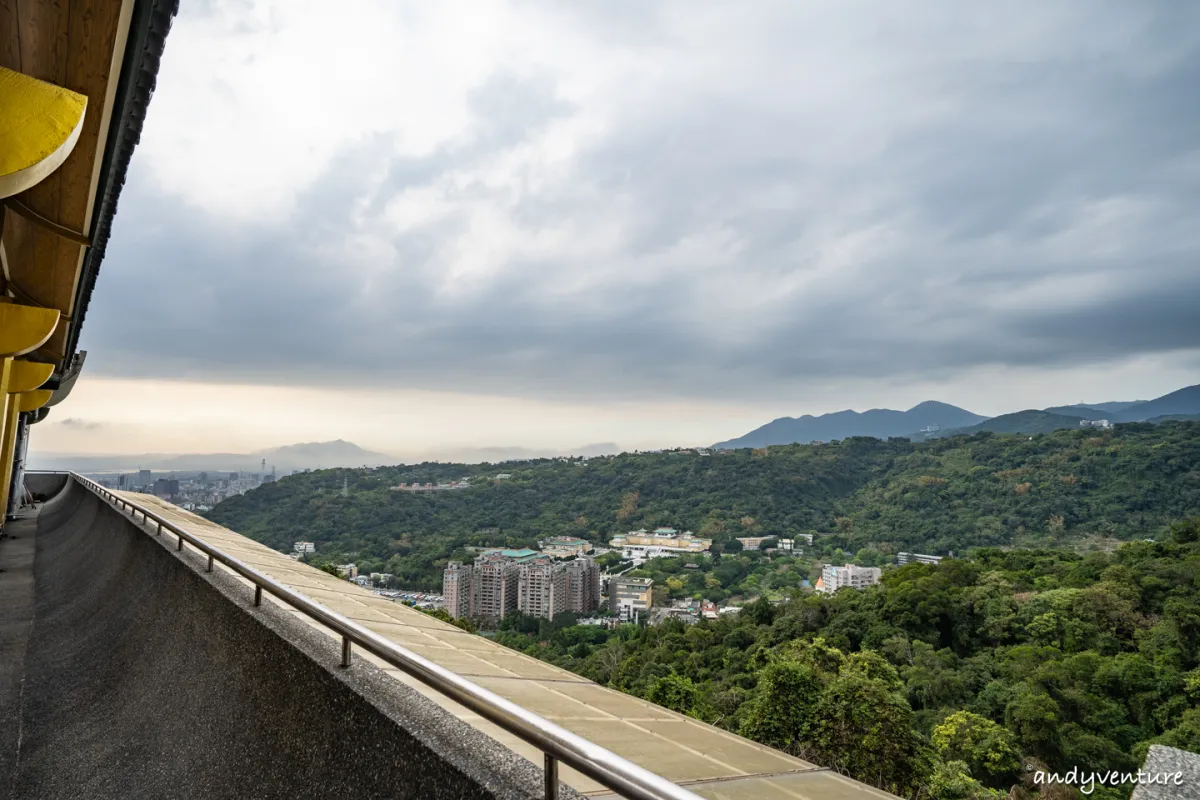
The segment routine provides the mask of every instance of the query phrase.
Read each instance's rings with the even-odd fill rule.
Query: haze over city
[[[1200,367],[1195,179],[1200,122],[1193,99],[1200,63],[1196,26],[1169,24],[1146,5],[1066,3],[1028,13],[981,7],[971,18],[950,9],[877,2],[762,6],[754,16],[722,4],[670,3],[550,8],[517,3],[448,4],[185,3],[176,22],[81,341],[91,354],[69,406],[39,426],[34,451],[111,452],[241,451],[337,437],[408,459],[491,445],[566,449],[607,441],[629,449],[713,443],[784,415],[912,405],[932,398],[987,415],[1058,404],[1151,398],[1196,382]],[[310,58],[330,37],[357,43],[335,61]]]

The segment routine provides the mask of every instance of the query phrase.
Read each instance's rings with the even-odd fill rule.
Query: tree
[[[841,667],[841,675],[860,675],[866,678],[881,681],[891,691],[901,691],[905,686],[897,671],[884,657],[873,651],[865,650],[847,655]]]
[[[812,755],[817,763],[831,766],[893,793],[907,795],[917,787],[930,765],[930,754],[925,751],[913,726],[912,710],[902,696],[888,690],[885,682],[852,673],[835,679],[822,694],[810,726]]]
[[[1178,725],[1155,738],[1140,744],[1134,748],[1134,758],[1140,761],[1144,760],[1146,752],[1151,744],[1159,744],[1189,751],[1195,753],[1200,753],[1200,708],[1193,708],[1184,712]]]
[[[934,729],[931,740],[936,751],[946,761],[962,762],[966,764],[970,775],[996,788],[1001,788],[1015,778],[1020,768],[1020,761],[1015,739],[1011,732],[991,720],[968,711],[959,711],[952,714],[940,725]]]
[[[972,777],[968,765],[960,761],[951,761],[937,764],[929,778],[926,788],[930,800],[1002,800],[1006,794],[985,787]]]
[[[652,682],[645,695],[646,699],[665,708],[689,715],[695,715],[699,694],[697,688],[690,678],[672,672]]]
[[[740,613],[743,617],[750,620],[756,625],[770,625],[773,621],[775,617],[775,610],[769,600],[764,596],[760,596],[757,600],[743,607]]]
[[[758,672],[758,684],[755,695],[749,703],[739,731],[742,735],[785,751],[796,752],[808,738],[813,717],[822,688],[821,680],[814,666],[789,659],[779,659]]]
[[[1027,684],[1023,684],[1007,705],[1005,712],[1006,726],[1015,733],[1021,748],[1048,761],[1053,762],[1058,749],[1059,707],[1056,701],[1044,693],[1036,691]]]
[[[621,504],[616,514],[617,521],[622,522],[630,518],[637,510],[640,494],[637,490],[623,494],[621,498]]]

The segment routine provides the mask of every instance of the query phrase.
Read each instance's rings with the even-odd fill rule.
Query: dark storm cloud
[[[790,53],[826,36],[778,5],[762,42],[743,43],[742,58],[761,66],[731,91],[698,84],[621,118],[571,158],[568,179],[553,183],[521,171],[504,186],[481,177],[490,167],[582,110],[561,96],[553,73],[532,76],[501,69],[466,99],[475,122],[470,134],[421,157],[396,157],[389,136],[370,136],[341,154],[321,179],[302,190],[287,221],[235,223],[208,216],[157,190],[136,159],[84,334],[91,370],[108,374],[317,385],[357,385],[632,398],[656,395],[770,397],[792,383],[822,379],[944,376],[980,365],[1069,366],[1200,348],[1200,227],[1200,14],[1189,5],[1065,5],[1052,16],[1036,3],[1005,21],[938,19],[928,10],[891,30],[884,47],[852,50],[817,77],[797,74]],[[481,245],[474,224],[488,212],[502,216],[528,241],[561,231],[619,230],[617,244],[496,252],[496,269],[451,280],[457,252]],[[603,15],[578,20],[603,42],[647,52],[647,71],[673,45],[670,15],[639,28],[639,5],[604,6]],[[386,216],[395,199],[433,186],[449,211],[399,231]],[[827,37],[866,31],[872,5],[848,5]],[[877,76],[843,80],[843,67]],[[359,234],[374,243],[357,255]],[[809,103],[832,85],[834,97]]]

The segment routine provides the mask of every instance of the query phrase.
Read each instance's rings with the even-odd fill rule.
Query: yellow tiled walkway
[[[150,495],[123,493],[131,500],[145,506],[217,548],[303,594],[411,650],[625,758],[713,800],[749,800],[755,798],[786,800],[855,800],[893,796],[785,754],[631,696],[598,685],[572,673],[471,634],[302,563]],[[542,759],[540,751],[371,655],[356,651],[357,658],[366,658],[456,715],[540,766]],[[562,766],[561,779],[579,791],[598,797],[611,796],[601,785],[579,773]],[[296,610],[291,614],[331,636],[329,631]]]

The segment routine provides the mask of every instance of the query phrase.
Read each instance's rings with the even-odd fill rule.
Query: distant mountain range
[[[62,453],[29,453],[30,469],[69,470],[83,473],[124,472],[145,469],[163,472],[260,472],[265,458],[267,472],[274,468],[279,474],[308,469],[388,466],[435,459],[417,458],[402,459],[396,456],[364,449],[353,443],[340,440],[325,442],[300,443],[248,453],[173,454],[149,453],[129,455],[119,454],[86,455]],[[567,454],[586,457],[616,454],[622,451],[615,443],[593,443],[565,451],[516,447],[452,448],[438,453],[436,460],[443,462],[476,463],[550,458]]]
[[[1117,422],[1148,421],[1156,417],[1175,415],[1192,415],[1200,413],[1200,385],[1194,385],[1173,392],[1153,400],[1136,403],[1114,413],[1112,421]]]
[[[874,409],[861,413],[849,410],[817,416],[788,417],[777,419],[743,436],[713,445],[717,450],[843,439],[855,436],[865,436],[883,439],[894,437],[921,439],[989,431],[1001,433],[1042,433],[1065,428],[1078,428],[1082,419],[1092,421],[1106,419],[1113,423],[1130,422],[1158,422],[1168,419],[1200,418],[1200,385],[1184,388],[1149,401],[1120,401],[1052,407],[1042,410],[1029,410],[988,418],[955,406],[934,401],[924,402],[906,411]]]
[[[223,471],[260,472],[265,458],[267,469],[285,472],[301,469],[372,466],[396,463],[397,459],[386,454],[367,450],[341,439],[328,442],[300,443],[248,453],[97,455],[82,455],[30,452],[29,468],[94,472],[125,471],[144,469],[159,471]]]
[[[937,425],[944,429],[970,426],[988,419],[955,406],[934,401],[926,401],[906,411],[874,409],[863,412],[848,410],[817,416],[806,415],[798,418],[789,417],[777,419],[741,437],[713,445],[718,449],[728,449],[843,439],[855,436],[867,436],[883,439],[910,435],[924,428]]]
[[[471,448],[445,449],[438,452],[436,460],[442,463],[463,463],[467,464],[488,463],[498,463],[508,461],[521,461],[564,456],[573,456],[592,457],[618,454],[624,451],[617,444],[609,442],[588,444],[578,447],[564,449],[542,448],[532,448],[516,446],[498,446]]]

